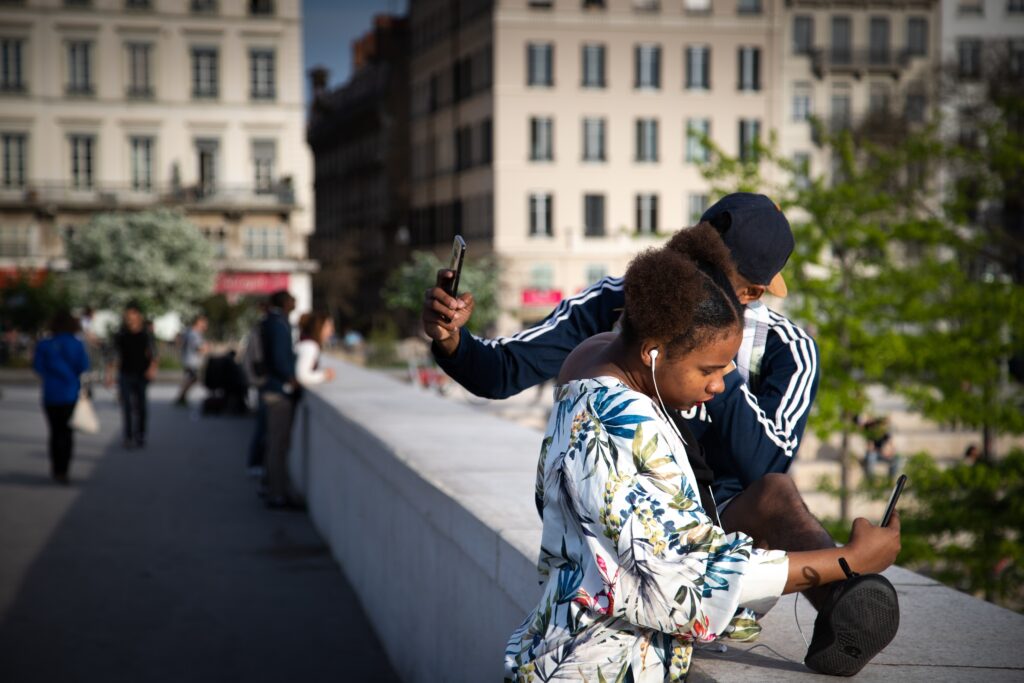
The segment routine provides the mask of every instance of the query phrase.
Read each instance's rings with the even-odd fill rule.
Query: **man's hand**
[[[851,540],[847,546],[853,556],[850,560],[852,569],[861,573],[874,573],[882,571],[894,563],[901,548],[900,537],[900,521],[898,513],[894,512],[887,528],[874,525],[864,518],[855,519],[852,527]]]
[[[455,298],[448,295],[442,287],[454,277],[454,272],[448,269],[438,270],[436,285],[426,291],[422,313],[422,322],[424,331],[437,345],[445,355],[451,356],[459,346],[460,330],[469,320],[474,308],[474,299],[471,293],[464,293]]]

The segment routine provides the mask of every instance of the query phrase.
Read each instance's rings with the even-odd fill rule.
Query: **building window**
[[[704,143],[704,139],[710,136],[710,119],[702,118],[692,118],[687,120],[686,138],[687,142],[686,149],[686,161],[696,163],[706,163],[709,159],[709,151],[707,147]]]
[[[794,16],[793,27],[793,50],[794,54],[810,54],[814,47],[814,22],[812,16],[802,15]]]
[[[93,95],[92,66],[92,41],[70,41],[67,45],[68,67],[68,76],[67,93],[73,95]]]
[[[148,10],[152,9],[152,5],[151,0],[125,0],[125,8],[129,10]]]
[[[190,0],[190,9],[192,13],[203,14],[217,13],[217,0]]]
[[[806,82],[798,82],[794,84],[794,91],[792,103],[792,120],[796,122],[809,120],[812,114],[812,86]]]
[[[192,96],[197,99],[204,98],[216,98],[218,94],[218,52],[216,48],[192,48]]]
[[[23,74],[23,61],[24,39],[2,38],[0,42],[0,92],[22,92],[26,91]]]
[[[531,267],[529,283],[530,288],[546,292],[554,289],[554,272],[552,268],[549,264],[537,264]]]
[[[131,98],[151,98],[153,94],[150,75],[151,71],[151,57],[152,45],[144,43],[126,43],[128,74],[128,85],[126,91],[126,95]]]
[[[831,129],[837,131],[848,129],[851,124],[851,96],[847,88],[832,92],[831,101],[831,109],[830,113]]]
[[[531,86],[553,86],[553,45],[549,43],[529,43],[527,47],[528,77],[527,84]]]
[[[272,140],[257,139],[252,141],[252,148],[254,187],[256,194],[268,194],[273,192],[274,186],[274,173],[276,157],[276,143]]]
[[[586,269],[585,274],[585,281],[588,285],[596,283],[607,277],[608,270],[606,264],[589,264]]]
[[[27,146],[27,135],[20,133],[2,133],[3,163],[2,169],[3,173],[2,183],[4,188],[21,188],[25,186],[26,178]]]
[[[739,14],[760,14],[762,11],[762,7],[761,0],[738,0],[737,5],[737,10]]]
[[[756,119],[740,119],[739,124],[739,152],[740,160],[746,162],[758,160],[758,147],[760,139],[760,120]]]
[[[154,139],[150,137],[130,137],[132,187],[133,191],[148,192],[152,190],[153,182],[152,174],[153,168],[153,155]]]
[[[1017,78],[1024,76],[1024,39],[1018,39],[1014,40],[1010,40],[1008,46],[1008,69],[1011,76]]]
[[[602,118],[585,118],[583,121],[583,161],[605,161],[605,120]]]
[[[806,189],[810,187],[810,155],[805,152],[795,152],[792,157],[792,164],[795,184],[798,189]]]
[[[904,114],[906,121],[913,123],[919,123],[924,121],[925,117],[926,100],[924,95],[919,93],[909,93],[906,97]]]
[[[454,138],[455,150],[455,167],[456,171],[461,171],[472,167],[473,163],[472,148],[472,127],[467,125],[460,127],[456,130]]]
[[[586,194],[584,197],[584,235],[587,237],[603,237],[605,234],[605,196],[602,194]]]
[[[871,17],[869,23],[869,60],[872,65],[887,65],[890,61],[890,20],[886,17]]]
[[[544,118],[534,117],[530,119],[530,136],[531,140],[530,149],[530,159],[533,161],[549,161],[553,160],[553,120],[550,118]]]
[[[273,50],[261,49],[252,49],[250,53],[250,89],[251,99],[258,100],[272,100],[276,97],[275,80],[275,54]]]
[[[646,235],[653,235],[657,233],[658,229],[658,196],[655,194],[636,194],[636,230],[637,234]]]
[[[957,11],[959,15],[975,15],[979,16],[983,15],[984,0],[958,0],[957,7]]]
[[[585,44],[582,48],[582,60],[583,64],[582,83],[583,87],[594,88],[602,88],[606,87],[605,71],[605,61],[606,49],[604,45],[600,44]]]
[[[0,257],[13,258],[29,257],[33,255],[33,241],[34,231],[31,226],[17,226],[4,224],[0,228]]]
[[[658,162],[658,120],[650,118],[641,118],[636,120],[636,161],[641,162]]]
[[[492,119],[489,118],[482,121],[480,127],[480,160],[481,164],[491,164],[493,157],[493,145],[492,141],[493,133],[493,126]]]
[[[636,45],[634,50],[635,56],[635,88],[642,89],[660,89],[660,58],[661,50],[660,46],[651,44]]]
[[[249,0],[249,14],[252,16],[272,16],[274,13],[274,4],[273,0]]]
[[[707,209],[709,204],[709,198],[707,194],[691,193],[688,198],[688,213],[690,225],[697,225]]]
[[[754,47],[741,47],[738,51],[739,78],[738,83],[738,89],[741,91],[761,91],[760,66],[760,61],[761,52],[760,48]]]
[[[684,8],[687,13],[711,13],[711,0],[684,0]]]
[[[227,252],[226,244],[227,236],[226,230],[222,227],[218,228],[203,228],[202,232],[204,236],[213,248],[213,255],[215,259],[222,259],[226,258]]]
[[[199,139],[195,141],[197,164],[197,175],[198,181],[197,190],[199,197],[208,197],[214,195],[217,189],[218,165],[218,158],[219,144],[217,140],[209,139]]]
[[[686,46],[686,88],[690,90],[710,90],[710,58],[711,50],[709,46]]]
[[[869,90],[869,95],[868,112],[872,115],[881,115],[887,113],[889,109],[889,85],[879,82],[870,83]]]
[[[243,248],[245,257],[249,259],[277,259],[284,258],[286,254],[285,231],[282,227],[248,226],[244,229]]]
[[[926,56],[928,52],[928,22],[926,18],[918,17],[909,17],[907,23],[907,54],[914,56]]]
[[[963,39],[958,42],[958,74],[960,78],[967,79],[978,79],[981,75],[981,54],[982,44],[980,39]]]
[[[95,136],[89,135],[71,135],[69,138],[71,158],[71,184],[73,189],[80,190],[89,190],[93,188],[94,178],[94,156]]]
[[[1019,14],[1024,13],[1024,0],[1007,0],[1007,14]]]
[[[833,16],[831,22],[831,32],[832,36],[831,45],[831,59],[832,63],[840,65],[846,65],[851,63],[852,59],[852,28],[850,16]]]
[[[632,0],[632,3],[634,10],[644,12],[656,12],[660,10],[660,0]]]
[[[535,193],[529,196],[529,236],[552,236],[553,232],[551,219],[552,213],[552,194]]]

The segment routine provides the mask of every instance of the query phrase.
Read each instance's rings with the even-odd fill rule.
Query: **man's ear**
[[[767,287],[763,285],[749,284],[737,291],[737,297],[741,304],[745,305],[761,299],[763,295],[767,290]]]

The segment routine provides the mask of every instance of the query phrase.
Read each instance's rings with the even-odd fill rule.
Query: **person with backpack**
[[[49,428],[49,454],[52,478],[59,483],[66,485],[70,483],[68,472],[73,453],[73,432],[69,424],[81,390],[80,376],[89,369],[89,360],[84,343],[75,336],[79,329],[77,320],[65,309],[55,315],[50,325],[51,336],[39,342],[36,348],[33,360],[33,369],[43,380],[43,405]]]

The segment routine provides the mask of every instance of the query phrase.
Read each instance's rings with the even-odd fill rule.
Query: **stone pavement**
[[[0,399],[0,680],[5,683],[101,681],[138,683],[228,681],[398,681],[351,588],[304,513],[265,511],[243,471],[252,419],[202,416],[170,405],[175,388],[160,384],[151,388],[149,444],[144,451],[123,451],[118,434],[120,419],[111,393],[101,389],[96,400],[103,426],[98,436],[77,435],[71,487],[55,486],[48,477],[45,425],[37,387],[4,385]]]

